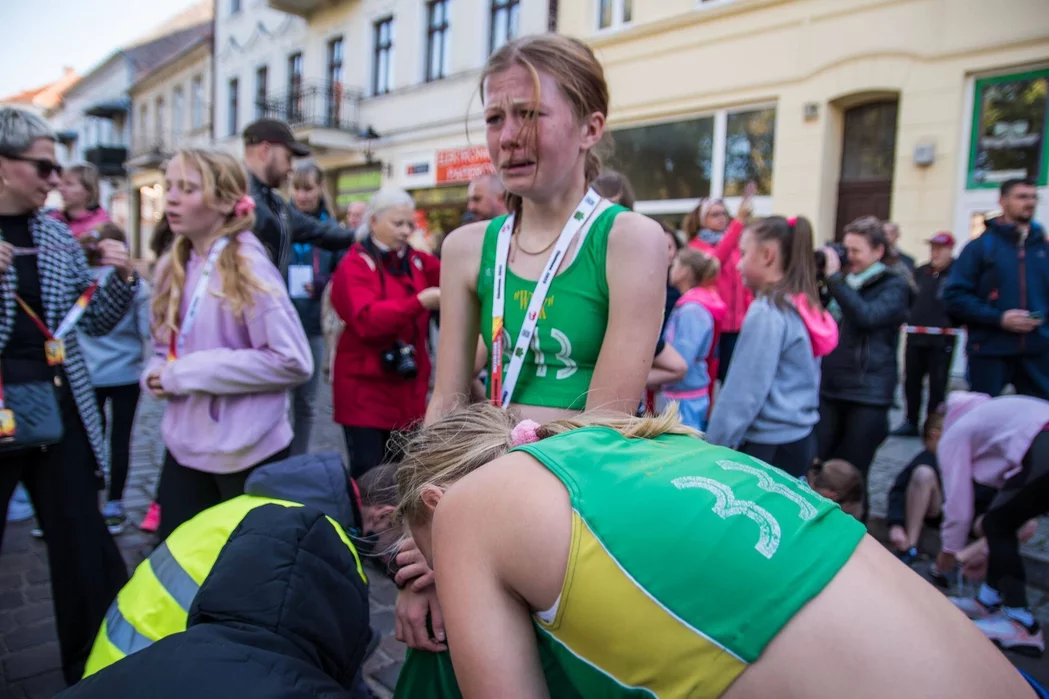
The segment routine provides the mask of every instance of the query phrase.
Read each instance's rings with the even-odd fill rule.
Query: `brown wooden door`
[[[884,220],[890,216],[898,102],[894,100],[866,104],[845,111],[842,165],[838,191],[838,203],[834,239],[841,240],[843,226],[861,216],[872,215]]]

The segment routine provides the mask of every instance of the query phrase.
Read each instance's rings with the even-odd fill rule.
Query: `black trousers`
[[[290,448],[286,448],[254,465],[235,473],[223,474],[209,473],[181,465],[166,451],[165,458],[158,487],[157,502],[161,509],[161,522],[157,534],[159,540],[164,540],[179,526],[207,509],[243,494],[246,480],[255,469],[262,465],[289,458]]]
[[[131,436],[141,388],[138,383],[106,387],[95,387],[96,397],[103,420],[103,430],[107,429],[104,405],[107,399],[111,404],[112,420],[109,439],[111,459],[108,501],[117,501],[122,499],[129,471],[130,449]]]
[[[994,396],[999,396],[1007,384],[1012,384],[1018,394],[1049,400],[1049,367],[1043,366],[1046,362],[1025,356],[970,356],[968,358],[968,374],[970,390]]]
[[[929,379],[928,413],[932,413],[944,402],[954,348],[954,337],[936,337],[916,339],[909,335],[905,352],[905,381],[904,385],[907,404],[907,421],[914,425],[919,425],[924,379],[926,375]]]
[[[1025,568],[1021,557],[1017,531],[1028,520],[1049,512],[1049,431],[1043,431],[1034,440],[1023,461],[1023,470],[1007,482],[991,504],[983,520],[983,529],[989,548],[987,584],[1002,595],[1005,606],[1023,609],[1028,606]]]
[[[867,476],[877,450],[889,434],[889,406],[873,406],[846,401],[834,400],[820,397],[820,421],[816,427],[819,460],[841,459],[850,463],[862,473],[865,485],[864,522],[866,518],[869,497],[866,493]]]
[[[719,360],[718,371],[718,380],[724,383],[739,335],[739,333],[731,333],[725,332],[720,335],[718,350],[718,356]]]
[[[49,566],[55,618],[63,675],[67,683],[72,684],[80,679],[93,642],[109,606],[128,579],[127,569],[119,550],[104,523],[98,506],[96,464],[87,435],[68,388],[60,390],[60,405],[63,415],[64,439],[53,447],[0,455],[0,540],[4,532],[8,503],[18,482],[24,483],[36,514],[36,519],[44,534]]]
[[[750,442],[745,442],[739,447],[739,451],[780,469],[792,476],[798,478],[806,474],[817,454],[817,441],[815,432],[811,432],[806,437],[791,443],[779,445]]]
[[[393,449],[390,441],[391,431],[376,428],[364,427],[358,427],[343,425],[344,435],[350,462],[350,470],[353,478],[358,479],[374,467],[392,460],[393,456]]]

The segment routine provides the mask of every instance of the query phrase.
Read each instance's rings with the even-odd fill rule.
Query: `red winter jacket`
[[[739,333],[744,317],[753,299],[753,294],[745,285],[738,270],[738,265],[741,258],[739,241],[745,226],[740,220],[734,218],[720,241],[713,246],[697,238],[693,239],[688,245],[720,260],[721,268],[716,287],[718,294],[728,308],[721,331],[725,333]]]
[[[417,297],[419,291],[439,285],[440,264],[436,257],[409,248],[404,251],[406,258],[390,253],[381,254],[382,262],[372,256],[362,243],[356,243],[338,266],[331,283],[331,303],[346,325],[336,351],[332,383],[335,422],[343,425],[391,430],[404,428],[424,417],[431,367],[427,344],[430,312],[423,307]],[[418,373],[414,379],[406,379],[383,368],[382,356],[397,340],[414,346]]]

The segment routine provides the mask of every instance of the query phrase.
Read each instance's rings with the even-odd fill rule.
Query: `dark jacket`
[[[434,256],[408,248],[403,258],[391,253],[380,253],[368,238],[353,247],[339,265],[332,282],[331,304],[346,325],[338,343],[332,377],[335,421],[341,425],[389,430],[403,429],[424,417],[431,366],[428,346],[429,312],[416,297],[421,290],[439,285],[440,263]],[[406,378],[385,368],[382,356],[398,342],[415,347],[414,359],[418,370],[415,378]]]
[[[186,631],[166,637],[81,681],[58,696],[68,699],[150,696],[154,699],[227,699],[231,697],[302,699],[316,697],[347,698],[371,638],[367,586],[357,571],[354,557],[325,516],[311,508],[267,504],[250,511],[233,532],[193,601]]]
[[[1039,224],[1032,222],[1029,234],[1021,247],[1019,230],[997,218],[986,221],[986,230],[981,236],[967,244],[954,264],[944,291],[944,300],[947,311],[968,328],[968,353],[974,356],[1045,355],[1049,350],[1049,328],[1045,325],[1033,332],[1025,335],[1008,332],[1001,327],[1002,314],[1007,310],[1020,309],[1049,314],[1049,247],[1044,230]]]
[[[311,243],[328,250],[342,250],[350,247],[354,241],[354,232],[331,222],[324,222],[296,210],[271,188],[260,181],[254,175],[250,175],[251,195],[256,203],[256,222],[254,233],[268,250],[271,259],[285,278],[291,254],[291,242]]]
[[[889,526],[897,525],[904,526],[906,513],[906,492],[914,472],[918,466],[927,465],[933,468],[939,479],[940,473],[936,454],[927,450],[923,450],[899,473],[888,495],[888,508],[886,520]]]
[[[903,273],[888,269],[866,282],[859,290],[854,290],[846,284],[844,275],[839,273],[827,279],[828,292],[841,306],[842,318],[839,324],[839,344],[822,362],[821,396],[828,399],[848,401],[873,406],[891,406],[898,381],[897,352],[900,326],[908,320],[913,293],[910,281]]]
[[[292,247],[288,266],[301,265],[313,268],[313,295],[308,298],[290,298],[298,314],[307,337],[318,337],[322,336],[321,319],[321,300],[324,289],[333,276],[337,261],[336,254],[311,243],[295,242]],[[315,213],[301,212],[321,222],[326,222],[332,220],[328,210],[322,206],[321,210]],[[286,273],[285,282],[289,281]]]
[[[911,310],[909,324],[914,326],[944,328],[957,327],[957,323],[947,314],[943,301],[943,290],[950,273],[951,265],[937,273],[929,262],[915,269],[914,280],[918,289]],[[912,334],[907,337],[908,344],[918,346],[941,346],[954,339],[944,335]]]

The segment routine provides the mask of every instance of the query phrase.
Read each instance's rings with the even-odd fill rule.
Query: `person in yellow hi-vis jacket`
[[[356,484],[350,478],[337,453],[303,455],[260,467],[248,478],[243,495],[209,509],[179,527],[140,565],[112,604],[96,638],[86,665],[85,678],[166,637],[186,630],[190,607],[232,533],[249,513],[261,506],[271,504],[293,507],[308,506],[323,513],[352,554],[361,580],[367,582],[358,554],[347,533],[370,535],[389,531],[393,507],[372,502],[361,503]]]

